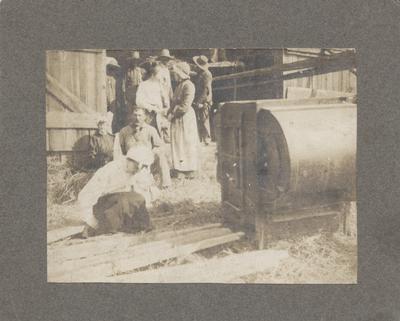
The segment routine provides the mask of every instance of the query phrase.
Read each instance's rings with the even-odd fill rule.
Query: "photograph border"
[[[1,233],[2,303],[0,319],[19,320],[266,320],[278,321],[295,320],[382,320],[383,315],[388,320],[398,320],[400,313],[397,303],[400,291],[399,268],[400,178],[398,138],[400,117],[398,84],[400,44],[397,33],[400,8],[394,0],[372,1],[333,1],[322,3],[318,1],[253,1],[234,4],[226,1],[211,2],[175,1],[86,1],[66,2],[3,0],[1,4],[2,46],[1,51],[2,73],[1,91],[2,169],[2,185],[1,202],[4,212],[2,225],[6,227],[6,233]],[[46,279],[46,168],[45,145],[45,49],[98,48],[117,49],[132,48],[181,48],[228,47],[239,48],[322,47],[353,47],[357,48],[358,120],[357,175],[358,239],[358,285],[270,285],[173,284],[47,284]]]

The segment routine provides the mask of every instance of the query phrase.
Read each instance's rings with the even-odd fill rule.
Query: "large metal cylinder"
[[[356,105],[348,103],[331,103],[327,104],[304,104],[293,106],[259,106],[257,123],[258,133],[258,160],[257,164],[260,187],[272,192],[272,200],[279,197],[278,204],[289,203],[294,200],[299,203],[307,203],[341,201],[345,199],[354,199],[355,195],[356,151]]]
[[[256,207],[256,212],[263,211],[278,213],[302,210],[313,207],[334,204],[355,199],[356,147],[356,104],[339,99],[304,99],[302,100],[266,100],[233,102],[225,103],[221,109],[218,130],[219,175],[222,187],[222,195],[223,201],[241,211],[245,216]]]

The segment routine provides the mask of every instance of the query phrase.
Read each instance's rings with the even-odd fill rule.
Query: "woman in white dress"
[[[190,80],[190,67],[185,61],[174,64],[173,73],[177,83],[171,102],[170,115],[171,113],[171,147],[173,168],[178,176],[183,174],[188,178],[193,178],[199,166],[198,159],[198,153],[199,141],[196,118],[192,105],[195,93],[195,86]]]

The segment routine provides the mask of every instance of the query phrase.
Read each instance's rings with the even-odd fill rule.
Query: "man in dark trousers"
[[[200,141],[207,145],[209,144],[210,138],[210,127],[209,112],[212,105],[212,75],[208,68],[208,58],[202,55],[193,57],[193,60],[198,68],[199,71],[195,83],[195,97],[193,102],[193,106],[196,113],[197,122]]]

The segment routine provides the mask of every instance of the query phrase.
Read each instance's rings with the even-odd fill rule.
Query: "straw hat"
[[[177,62],[173,67],[173,72],[175,72],[179,77],[183,79],[187,79],[190,78],[190,74],[191,72],[189,64],[185,62]]]
[[[158,57],[158,59],[163,58],[171,60],[176,58],[174,58],[174,57],[170,55],[170,53],[168,49],[162,49]]]
[[[206,56],[202,55],[200,56],[194,56],[193,59],[194,63],[201,69],[203,70],[207,70],[209,66],[208,63],[208,58]]]
[[[131,53],[131,57],[130,57],[133,61],[134,59],[139,60],[140,58],[140,52],[138,51],[134,51]]]
[[[138,51],[133,51],[130,56],[131,57],[128,57],[127,61],[130,66],[136,65],[140,65],[141,62],[142,64],[142,60],[140,56],[140,52]]]
[[[112,57],[105,57],[105,64],[108,65],[116,67],[120,67],[116,59]]]

